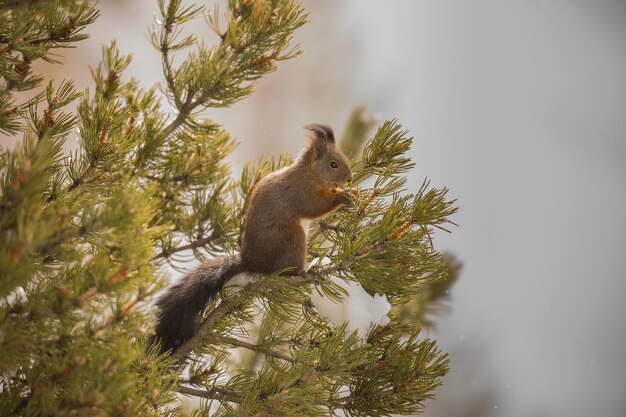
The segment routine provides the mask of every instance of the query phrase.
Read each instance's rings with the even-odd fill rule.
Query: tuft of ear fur
[[[317,123],[312,123],[303,127],[309,132],[311,139],[322,139],[328,143],[335,144],[335,139],[333,131],[328,125]]]
[[[316,152],[316,158],[318,159],[325,155],[328,151],[328,145],[330,144],[334,145],[335,141],[334,134],[332,130],[329,126],[322,124],[317,123],[313,123],[305,126],[304,127],[308,134],[307,136],[312,140],[312,145]]]

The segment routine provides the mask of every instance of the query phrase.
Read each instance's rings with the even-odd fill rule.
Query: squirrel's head
[[[345,187],[352,179],[352,175],[349,162],[343,153],[336,147],[334,135],[332,130],[328,125],[314,123],[305,126],[308,136],[311,141],[310,145],[305,152],[305,156],[315,172],[319,175],[329,188],[338,188]]]

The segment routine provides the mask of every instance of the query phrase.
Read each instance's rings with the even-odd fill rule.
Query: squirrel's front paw
[[[339,200],[341,204],[348,205],[352,205],[358,198],[358,189],[354,188],[348,188],[341,190],[339,193]]]

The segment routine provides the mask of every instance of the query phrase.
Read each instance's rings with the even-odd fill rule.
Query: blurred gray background
[[[380,120],[397,117],[415,138],[412,154],[417,165],[411,175],[410,186],[415,191],[425,176],[436,186],[449,186],[462,211],[453,219],[461,225],[451,236],[438,236],[435,244],[458,255],[465,265],[459,283],[454,287],[450,313],[438,319],[438,328],[431,333],[451,355],[451,371],[435,401],[427,403],[427,416],[561,416],[565,417],[626,416],[626,254],[626,2],[613,0],[529,0],[419,1],[313,0],[304,2],[311,9],[310,22],[296,36],[306,52],[301,58],[281,64],[281,70],[261,81],[253,97],[228,109],[212,111],[207,115],[224,124],[242,142],[231,161],[236,173],[245,161],[265,153],[296,152],[303,144],[300,126],[311,121],[327,122],[341,132],[352,108],[362,103]],[[77,49],[62,52],[67,58],[65,67],[45,67],[52,78],[77,78],[82,89],[90,84],[88,65],[98,65],[101,44],[116,37],[123,52],[134,52],[135,60],[128,72],[147,87],[161,80],[160,58],[147,41],[147,26],[155,23],[155,0],[115,1],[101,1],[102,17],[88,30],[92,37]],[[0,143],[11,146],[16,139],[0,137]],[[208,34],[199,20],[193,29]]]

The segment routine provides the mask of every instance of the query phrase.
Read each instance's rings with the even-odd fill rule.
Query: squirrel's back
[[[293,272],[296,273],[303,268],[305,262],[306,248],[306,234],[301,225],[302,216],[298,211],[298,204],[303,195],[312,196],[312,185],[305,181],[299,167],[293,165],[287,168],[263,178],[254,187],[251,193],[251,202],[246,215],[246,224],[242,240],[241,255],[243,264],[246,270],[256,272],[271,273],[287,268],[295,268]]]

